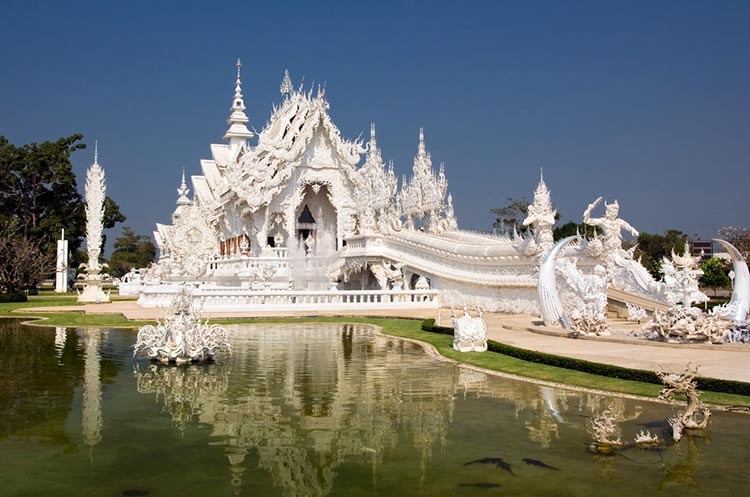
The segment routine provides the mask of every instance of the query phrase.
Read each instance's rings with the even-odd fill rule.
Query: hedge
[[[488,351],[498,353],[530,362],[568,369],[603,376],[626,380],[657,384],[663,384],[655,372],[587,361],[579,359],[555,355],[516,347],[497,342],[492,340],[488,340]],[[697,387],[702,390],[750,396],[750,383],[720,379],[701,377],[696,377]],[[451,335],[455,334],[453,328],[438,326],[434,325],[434,319],[426,319],[422,325],[422,331]]]
[[[6,303],[10,302],[12,303],[23,302],[27,302],[28,299],[26,295],[20,294],[0,294],[0,303]]]

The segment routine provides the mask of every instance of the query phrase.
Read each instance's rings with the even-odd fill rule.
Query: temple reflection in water
[[[183,430],[191,421],[211,426],[212,445],[223,445],[229,464],[232,484],[238,494],[247,470],[245,460],[250,451],[256,451],[261,466],[284,495],[328,495],[332,491],[337,470],[344,462],[371,466],[373,484],[377,484],[382,464],[388,461],[396,445],[404,442],[415,449],[423,480],[434,451],[443,449],[453,417],[456,396],[511,400],[518,418],[523,412],[529,439],[546,448],[558,435],[558,424],[571,409],[569,397],[575,400],[575,410],[587,415],[601,407],[601,398],[542,386],[493,381],[481,372],[461,367],[441,367],[417,345],[378,335],[371,325],[339,325],[291,325],[280,331],[279,325],[254,325],[251,331],[233,330],[233,358],[225,363],[177,368],[153,364],[139,364],[135,372],[138,392],[157,394],[177,428]],[[406,365],[402,352],[412,352]],[[622,413],[623,419],[638,415]]]

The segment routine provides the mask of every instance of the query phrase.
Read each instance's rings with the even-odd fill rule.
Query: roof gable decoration
[[[325,93],[319,89],[317,96],[299,90],[291,93],[279,108],[275,108],[269,122],[259,134],[257,146],[248,149],[227,172],[229,183],[238,196],[246,200],[252,211],[269,204],[272,200],[286,185],[292,174],[294,168],[302,164],[311,144],[318,134],[324,138],[347,176],[351,178],[365,150],[360,139],[353,141],[344,140],[328,114],[329,105],[325,98]]]

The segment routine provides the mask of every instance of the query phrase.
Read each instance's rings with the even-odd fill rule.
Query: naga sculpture
[[[735,274],[732,296],[727,308],[731,308],[733,312],[727,314],[734,322],[745,326],[750,309],[750,273],[745,259],[736,247],[727,241],[719,239],[714,239],[714,241],[722,245],[729,254],[733,264],[733,270]]]
[[[571,329],[570,322],[566,315],[561,302],[557,288],[555,262],[557,255],[568,243],[577,238],[577,236],[570,236],[559,241],[544,257],[539,271],[538,284],[538,292],[542,317],[546,326],[553,326],[559,324],[566,329]]]

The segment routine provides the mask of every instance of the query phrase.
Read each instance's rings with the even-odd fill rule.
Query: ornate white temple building
[[[139,303],[144,306],[167,306],[180,283],[192,283],[196,309],[212,310],[373,308],[459,306],[470,305],[493,311],[540,314],[537,277],[541,257],[553,247],[552,228],[555,216],[547,187],[541,178],[525,223],[530,229],[526,236],[499,236],[459,231],[443,166],[436,173],[421,128],[411,176],[398,183],[392,164],[384,165],[373,124],[368,142],[344,140],[331,118],[324,90],[295,90],[287,72],[280,87],[282,100],[257,138],[248,128],[238,60],[236,85],[224,143],[210,145],[211,159],[201,160],[201,175],[191,176],[192,198],[184,174],[171,224],[158,224],[155,233],[161,260],[142,277]],[[615,269],[632,263],[632,253],[602,254],[600,241],[569,246],[564,253],[584,257],[579,266],[590,271],[598,261],[610,267],[610,281],[634,272]],[[641,286],[647,297],[657,299],[660,290],[652,279],[640,281],[630,275],[619,286],[636,294]],[[619,244],[620,230],[613,227],[605,242]],[[648,276],[644,269],[637,277]]]

